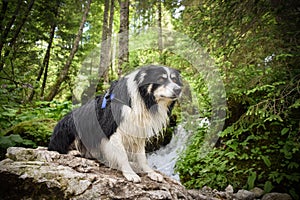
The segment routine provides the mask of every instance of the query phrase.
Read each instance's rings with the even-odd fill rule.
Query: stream
[[[175,130],[172,138],[169,144],[163,147],[162,147],[156,151],[152,152],[147,155],[148,161],[149,166],[157,170],[174,179],[179,181],[179,175],[174,172],[174,169],[177,158],[178,160],[179,153],[183,151],[185,147],[186,140],[187,140],[189,135],[183,127],[182,125],[178,125]]]
[[[175,165],[177,160],[178,159],[180,154],[186,147],[188,140],[191,136],[193,133],[193,131],[188,131],[184,129],[184,124],[179,124],[176,128],[174,132],[173,136],[169,144],[159,149],[158,150],[147,154],[148,162],[149,166],[156,170],[157,170],[174,179],[179,181],[179,176],[178,174],[174,172]],[[203,118],[198,125],[202,126],[206,123],[209,123],[207,118]]]

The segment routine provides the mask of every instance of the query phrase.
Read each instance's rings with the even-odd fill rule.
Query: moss
[[[35,119],[19,123],[13,126],[4,132],[4,135],[8,136],[9,135],[16,134],[14,135],[19,135],[24,139],[30,140],[34,142],[36,145],[41,146],[47,146],[47,144],[51,135],[56,122],[55,120],[47,118],[43,118],[45,119]]]

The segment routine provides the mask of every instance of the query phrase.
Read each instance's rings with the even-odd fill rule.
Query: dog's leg
[[[136,161],[138,165],[141,169],[143,172],[147,173],[147,176],[151,179],[155,181],[162,182],[163,180],[163,176],[157,173],[150,167],[149,166],[146,157],[145,150],[146,149],[142,148],[137,152],[136,151],[135,158],[136,156]]]
[[[62,154],[67,154],[69,150],[70,145],[73,143],[77,134],[73,119],[71,114],[67,114],[62,120],[61,119],[55,127],[49,143],[48,150],[51,151],[57,151]]]
[[[136,182],[140,182],[141,178],[134,172],[129,163],[128,159],[122,140],[121,134],[117,132],[112,135],[109,140],[104,140],[102,144],[101,145],[102,151],[106,161],[108,161],[108,163],[111,167],[116,168],[122,171],[123,176],[129,181]]]

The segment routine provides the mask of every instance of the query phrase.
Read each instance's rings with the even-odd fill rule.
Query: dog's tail
[[[69,150],[70,145],[74,142],[76,135],[76,130],[72,116],[72,114],[71,113],[66,116],[60,121],[58,123],[54,129],[54,131],[52,135],[48,146],[48,150],[51,151],[56,151],[62,154],[67,154]]]

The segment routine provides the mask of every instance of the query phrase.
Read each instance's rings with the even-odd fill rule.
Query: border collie
[[[181,80],[179,71],[174,69],[163,66],[150,65],[138,69],[118,80],[112,83],[109,89],[105,95],[99,96],[80,107],[74,110],[59,121],[55,128],[47,150],[57,151],[63,154],[68,153],[70,147],[74,142],[83,157],[98,159],[111,167],[121,170],[125,178],[130,181],[137,182],[141,181],[140,177],[135,172],[147,173],[148,177],[159,182],[163,181],[163,177],[148,166],[145,153],[145,143],[147,139],[153,136],[157,136],[168,123],[168,118],[175,103],[181,94],[183,84]]]

